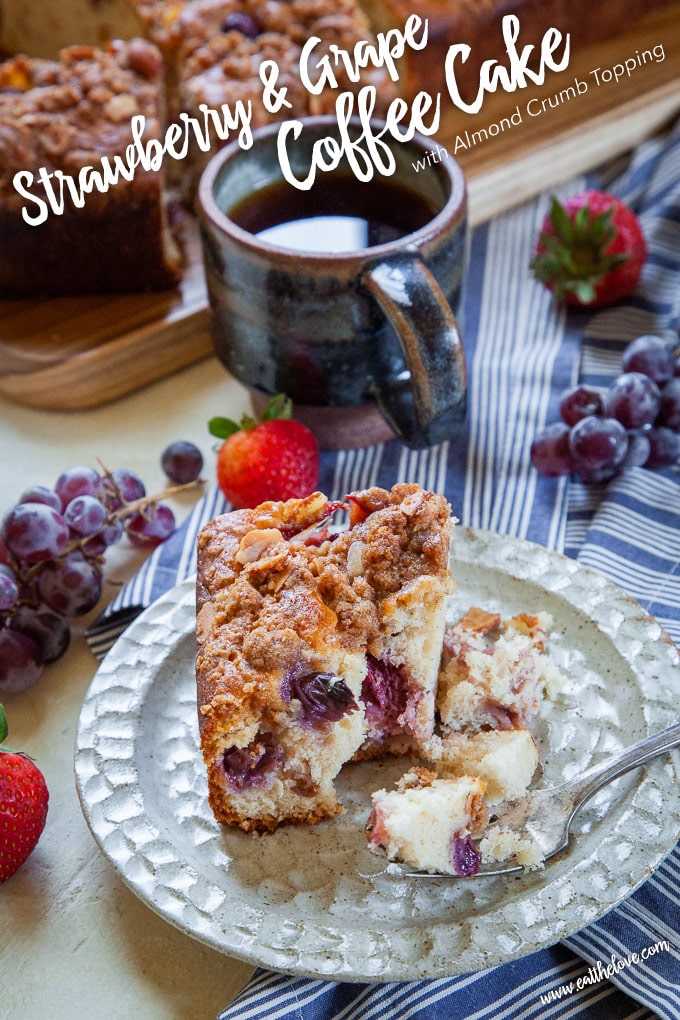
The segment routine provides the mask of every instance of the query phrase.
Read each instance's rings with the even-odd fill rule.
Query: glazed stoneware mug
[[[412,448],[423,448],[453,437],[466,413],[466,376],[463,346],[457,319],[466,255],[466,186],[460,166],[439,147],[435,156],[431,140],[419,135],[405,142],[383,135],[396,164],[393,172],[360,181],[345,157],[334,170],[318,171],[311,189],[303,190],[286,181],[278,146],[279,124],[255,130],[252,148],[244,149],[235,142],[222,149],[208,164],[199,185],[198,210],[211,311],[211,330],[215,352],[228,371],[249,389],[256,411],[274,394],[284,392],[293,400],[295,417],[311,426],[323,448],[365,445],[396,435]],[[308,177],[324,138],[341,138],[336,117],[302,118],[302,129],[295,141],[287,141],[285,157],[297,182]],[[361,141],[362,126],[351,121],[350,136]]]

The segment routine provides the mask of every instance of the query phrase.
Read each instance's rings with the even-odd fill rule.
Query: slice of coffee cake
[[[444,498],[414,485],[396,485],[391,491],[375,488],[348,495],[350,527],[334,535],[324,525],[341,504],[329,502],[322,494],[225,514],[210,522],[199,535],[197,597],[197,681],[201,745],[208,772],[210,802],[217,820],[249,830],[271,831],[283,822],[317,822],[341,811],[332,782],[343,764],[354,757],[415,748],[433,734],[434,692],[444,627],[444,599],[452,587],[448,567],[450,510]]]

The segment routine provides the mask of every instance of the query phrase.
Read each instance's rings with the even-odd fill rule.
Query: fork
[[[503,830],[515,831],[531,838],[540,851],[543,862],[567,847],[570,837],[570,827],[580,808],[601,788],[628,772],[680,745],[680,722],[646,738],[572,779],[552,788],[535,790],[524,797],[507,803],[491,819],[494,825],[501,823]],[[475,876],[501,875],[527,870],[513,858],[506,862],[481,864]],[[426,871],[401,871],[402,877],[427,878],[457,878],[460,876]]]

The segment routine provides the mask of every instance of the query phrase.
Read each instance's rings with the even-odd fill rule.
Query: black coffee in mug
[[[282,179],[248,195],[228,211],[229,218],[238,226],[256,236],[259,241],[287,250],[334,254],[353,252],[396,241],[426,226],[437,213],[439,209],[424,196],[387,177],[375,177],[369,181],[359,181],[353,174],[339,172],[320,175],[310,190],[302,191]]]
[[[415,170],[431,149],[431,140],[417,135],[406,141],[390,137],[384,122],[374,121],[371,128],[389,149],[395,173],[359,181],[346,155],[333,170],[319,171],[311,188],[305,191],[286,181],[279,155],[279,124],[256,129],[250,149],[231,142],[210,161],[200,180],[198,208],[215,352],[232,375],[249,388],[254,404],[282,391],[293,400],[295,416],[312,427],[323,446],[366,445],[396,435],[415,449],[455,437],[465,413],[466,377],[462,342],[455,316],[461,292],[466,251],[466,188],[461,168],[450,157],[419,171]],[[308,180],[318,147],[333,139],[339,152],[347,139],[360,147],[366,127],[357,119],[341,129],[335,117],[302,117],[300,134],[285,152],[294,180]]]

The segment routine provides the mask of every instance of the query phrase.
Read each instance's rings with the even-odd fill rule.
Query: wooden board
[[[111,295],[0,302],[0,393],[30,407],[63,410],[89,408],[119,397],[211,355],[209,315],[198,233],[195,222],[188,216],[182,227],[183,242],[188,262],[181,287],[173,291],[125,295]]]
[[[445,100],[439,142],[453,154],[457,141],[479,132],[477,143],[454,152],[465,171],[469,186],[471,224],[478,224],[527,199],[634,147],[680,113],[680,3],[675,3],[616,38],[585,49],[573,56],[567,71],[550,77],[547,86],[510,94],[502,92],[487,96],[480,114],[470,117]],[[65,410],[91,407],[123,395],[211,355],[209,316],[196,223],[188,217],[184,229],[189,261],[181,290],[158,294],[120,295],[40,301],[0,301],[0,393],[30,407]],[[608,68],[662,44],[665,60],[643,63],[630,75],[597,87],[591,70]],[[568,90],[576,77],[590,85],[587,94],[571,96]],[[520,122],[495,133],[503,118],[510,118],[519,109]],[[526,108],[530,100],[535,111],[545,99],[545,111],[531,118]]]

